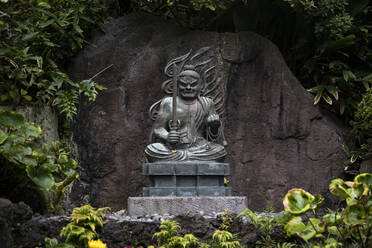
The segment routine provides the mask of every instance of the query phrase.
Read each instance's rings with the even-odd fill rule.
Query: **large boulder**
[[[87,47],[70,63],[69,72],[74,80],[88,79],[109,65],[114,65],[97,77],[96,81],[106,86],[108,90],[103,91],[94,103],[82,102],[74,129],[74,136],[78,146],[80,158],[81,176],[71,189],[70,200],[77,205],[87,201],[96,206],[109,206],[115,209],[125,208],[128,196],[141,196],[142,187],[148,185],[146,178],[142,176],[141,165],[145,160],[144,150],[148,142],[152,122],[148,115],[148,109],[154,102],[163,97],[160,85],[166,79],[162,71],[168,60],[187,53],[191,47],[194,51],[205,46],[210,46],[215,50],[218,61],[218,80],[224,86],[225,113],[223,117],[226,137],[229,144],[227,160],[231,167],[230,180],[234,195],[248,196],[248,206],[253,209],[261,209],[271,204],[281,210],[281,200],[287,191],[294,187],[300,187],[313,193],[327,194],[330,180],[341,176],[344,157],[342,150],[344,128],[313,104],[313,96],[306,91],[292,74],[276,46],[266,39],[256,34],[248,32],[234,33],[218,33],[187,30],[150,15],[137,13],[120,18],[107,24],[105,33],[96,32],[90,41],[92,45]]]

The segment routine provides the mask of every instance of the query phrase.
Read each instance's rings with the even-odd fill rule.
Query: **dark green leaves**
[[[13,164],[25,169],[27,175],[33,183],[43,190],[51,190],[55,193],[53,203],[56,208],[58,207],[62,198],[64,188],[79,176],[75,171],[78,162],[71,158],[70,153],[62,147],[57,142],[49,146],[40,144],[37,139],[41,134],[41,128],[34,123],[26,122],[24,116],[16,112],[5,110],[0,111],[0,112],[0,123],[4,128],[0,128],[0,154]]]
[[[95,99],[97,91],[93,92],[94,84],[87,93],[79,86],[78,82],[72,82],[67,74],[62,72],[61,66],[85,45],[84,34],[89,30],[103,23],[106,15],[105,6],[98,1],[83,0],[59,1],[46,0],[34,2],[25,0],[10,1],[6,4],[1,4],[0,33],[1,40],[0,57],[0,103],[17,104],[24,102],[41,102],[47,104],[64,102],[58,106],[59,112],[71,120],[76,113],[77,98],[84,95],[89,95],[89,100]],[[58,94],[59,91],[72,92],[72,94]]]
[[[43,189],[51,189],[54,184],[55,183],[54,178],[50,170],[47,166],[41,166],[37,167],[33,166],[27,166],[26,169],[27,174],[33,182]]]
[[[20,114],[15,112],[4,110],[6,111],[0,111],[0,125],[2,125],[8,128],[12,128],[12,129],[16,128],[20,128],[25,122],[25,118]]]
[[[302,189],[293,189],[289,191],[288,192],[283,199],[283,203],[285,211],[291,213],[289,214],[297,215],[302,214],[316,207],[316,205],[321,203],[320,197],[317,198],[312,195],[304,190]],[[313,200],[317,199],[317,201]]]

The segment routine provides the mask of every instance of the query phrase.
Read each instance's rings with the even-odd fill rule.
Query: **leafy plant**
[[[221,218],[220,230],[232,231],[231,230],[231,225],[233,221],[234,220],[230,217],[228,209],[227,209],[222,213]]]
[[[70,121],[76,113],[76,104],[79,97],[83,95],[87,96],[90,101],[95,100],[98,90],[105,89],[91,79],[80,82],[73,82],[63,70],[64,63],[81,49],[86,42],[85,35],[87,31],[97,26],[101,27],[106,16],[106,8],[100,1],[80,0],[61,1],[57,0],[22,0],[18,1],[0,1],[1,12],[0,17],[0,34],[2,38],[0,44],[0,103],[7,104],[18,104],[22,102],[37,102],[52,105],[65,115]]]
[[[73,245],[77,247],[88,247],[88,242],[99,237],[97,229],[103,226],[103,221],[104,213],[110,209],[106,207],[95,210],[95,209],[89,205],[85,205],[74,209],[72,215],[70,216],[71,222],[66,226],[62,229],[60,235],[66,238],[65,242]],[[96,245],[98,241],[94,242],[96,243],[91,243],[91,246]]]
[[[180,228],[179,224],[175,221],[172,221],[166,220],[161,223],[160,227],[161,231],[154,234],[153,237],[157,239],[157,242],[159,247],[171,248],[187,248],[198,247],[199,243],[196,237],[191,234],[185,234],[184,237],[176,236],[178,235],[178,231]]]
[[[363,160],[367,160],[372,158],[372,97],[372,88],[369,88],[363,96],[361,101],[358,105],[357,109],[355,113],[354,119],[350,122],[353,128],[350,134],[353,138],[348,145],[344,145],[344,149],[349,159],[345,162],[346,169],[349,173],[355,171],[357,172],[353,174],[359,174],[359,165]]]
[[[302,54],[306,51],[309,54],[303,54],[307,57],[303,62],[303,67],[299,67],[296,72],[303,84],[311,86],[309,91],[315,94],[314,100],[314,104],[320,103],[321,98],[330,105],[335,106],[332,109],[345,116],[346,121],[351,119],[362,94],[370,87],[372,82],[370,72],[372,51],[368,48],[370,47],[371,27],[367,17],[370,11],[368,5],[369,1],[360,0],[356,1],[347,0],[333,1],[291,0],[282,0],[289,4],[293,10],[304,15],[307,19],[313,29],[313,36],[308,38],[308,43],[304,43],[299,49]]]
[[[277,243],[272,237],[275,231],[282,230],[283,226],[292,216],[286,213],[283,213],[278,216],[270,216],[271,211],[260,216],[256,215],[254,212],[247,208],[246,208],[237,216],[241,216],[243,215],[249,219],[251,224],[256,228],[254,229],[260,230],[259,240],[257,241],[255,245],[257,248],[266,247],[293,247],[295,244],[285,242],[283,243]]]
[[[74,248],[76,247],[72,245],[67,243],[59,243],[57,239],[55,238],[50,238],[46,237],[44,240],[45,244],[45,248]]]
[[[243,247],[239,244],[241,243],[237,240],[236,239],[236,235],[235,235],[228,231],[224,230],[216,230],[213,235],[212,237],[213,241],[211,245],[211,247],[218,248],[220,247],[225,248],[238,248]]]
[[[153,14],[158,15],[164,18],[172,20],[178,24],[182,26],[186,26],[195,29],[206,29],[212,25],[216,21],[217,17],[224,13],[230,7],[231,7],[234,1],[232,0],[178,0],[180,1],[167,0],[153,1],[141,0],[132,1],[133,9],[138,10],[149,12]]]
[[[41,189],[46,191],[50,191],[54,192],[54,198],[51,203],[53,209],[57,211],[62,200],[65,187],[78,177],[76,171],[77,163],[74,159],[70,158],[70,154],[56,142],[50,145],[40,144],[38,138],[41,134],[41,128],[34,123],[26,122],[24,116],[16,112],[5,110],[0,110],[0,154],[12,163],[10,166],[17,166],[24,169],[31,181]]]
[[[343,244],[351,243],[355,247],[360,247],[367,248],[371,243],[372,239],[371,235],[372,227],[372,174],[365,173],[356,176],[353,182],[345,182],[341,179],[334,179],[329,186],[330,192],[334,195],[340,198],[340,202],[346,201],[346,207],[340,211],[333,212],[331,211],[320,218],[317,215],[317,210],[323,199],[321,196],[314,196],[302,189],[293,189],[288,192],[284,198],[283,203],[285,211],[295,216],[285,225],[285,229],[288,236],[298,236],[307,242],[312,239],[317,238],[323,240],[324,247],[339,247]],[[308,212],[313,212],[314,218],[308,216]],[[304,223],[301,215],[306,217],[307,223]]]
[[[160,228],[162,230],[154,234],[153,237],[157,239],[158,247],[169,248],[198,248],[196,247],[205,248],[239,248],[241,247],[240,243],[236,239],[235,235],[226,230],[216,230],[213,235],[210,243],[200,243],[194,235],[190,234],[186,234],[182,237],[178,235],[178,230],[180,229],[179,222],[166,220],[161,223]],[[154,246],[149,246],[149,248],[154,248]]]

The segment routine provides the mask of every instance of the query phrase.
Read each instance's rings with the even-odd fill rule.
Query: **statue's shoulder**
[[[160,105],[166,106],[170,104],[172,104],[173,98],[168,96],[166,97],[164,97],[161,101]]]
[[[211,97],[200,96],[200,100],[205,104],[209,106],[212,105],[214,105],[214,103],[213,99],[209,98]]]

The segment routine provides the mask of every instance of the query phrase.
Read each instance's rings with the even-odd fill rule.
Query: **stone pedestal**
[[[229,164],[223,163],[194,161],[189,161],[185,162],[165,162],[147,163],[143,164],[143,174],[149,176],[150,180],[150,187],[143,187],[143,196],[180,196],[184,197],[193,196],[231,196],[231,187],[224,187],[224,177],[229,175]]]
[[[243,209],[247,207],[247,201],[246,197],[236,197],[232,196],[218,197],[212,197],[205,196],[201,197],[128,197],[128,212],[130,216],[143,216],[148,215],[152,216],[156,214],[161,215],[169,214],[170,215],[182,215],[205,212],[206,213],[218,213],[228,209],[229,213],[235,214],[239,214]]]
[[[228,209],[230,213],[237,214],[247,207],[247,201],[246,197],[231,197],[231,188],[224,186],[224,177],[229,175],[229,164],[225,163],[194,161],[188,161],[186,162],[165,162],[147,163],[143,164],[143,174],[149,176],[150,180],[150,186],[143,188],[143,197],[128,197],[128,212],[130,216],[159,215],[184,215],[192,213],[217,213]]]

